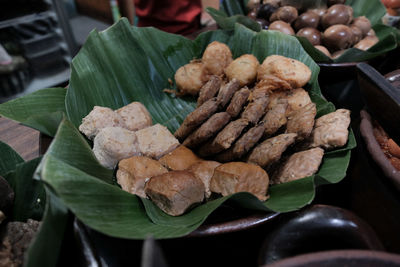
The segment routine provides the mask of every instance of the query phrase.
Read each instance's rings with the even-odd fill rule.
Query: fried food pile
[[[188,115],[173,135],[163,126],[159,124],[152,125],[152,119],[146,108],[140,103],[134,102],[115,111],[108,108],[96,106],[83,120],[78,130],[94,141],[93,152],[100,163],[111,170],[117,166],[116,178],[123,190],[154,202],[159,208],[169,215],[180,216],[194,206],[219,196],[226,196],[239,192],[249,192],[264,202],[268,197],[269,185],[289,182],[316,174],[323,159],[324,151],[343,146],[347,143],[350,114],[348,110],[341,109],[315,119],[317,109],[304,87],[311,78],[311,70],[302,62],[278,55],[270,55],[260,64],[255,56],[246,54],[234,59],[228,45],[213,41],[206,49],[201,60],[195,60],[178,69],[175,75],[176,84],[181,94],[189,94],[197,96],[197,108]]]

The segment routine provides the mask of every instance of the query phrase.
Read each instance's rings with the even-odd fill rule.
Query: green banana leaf
[[[10,172],[16,169],[17,165],[24,162],[24,161],[20,155],[7,144],[3,142],[0,141],[0,153],[1,157],[0,164],[0,176],[4,177],[5,176]]]
[[[363,1],[355,0],[347,0],[346,5],[352,6],[355,17],[362,16],[366,16],[370,21],[380,41],[366,52],[355,48],[348,49],[346,52],[336,59],[332,60],[313,46],[305,37],[297,37],[305,50],[317,62],[333,63],[354,62],[360,62],[372,59],[396,48],[398,44],[398,33],[395,28],[382,24],[381,18],[386,14],[386,9],[383,5],[380,0]],[[248,12],[246,7],[248,0],[237,1],[235,0],[223,0],[219,10],[212,8],[206,8],[207,11],[215,20],[221,29],[234,29],[235,23],[239,23],[255,31],[262,30],[258,23],[246,16]],[[315,5],[316,1],[303,0],[295,2],[305,6]],[[317,2],[321,5],[326,5],[327,0],[321,0]]]
[[[0,115],[7,118],[20,122],[25,125],[35,129],[49,136],[54,136],[58,126],[65,113],[65,102],[66,88],[48,88],[33,93],[7,102],[0,105]]]
[[[133,101],[140,101],[146,106],[153,118],[153,122],[165,125],[174,133],[187,114],[195,109],[195,98],[179,98],[163,92],[163,88],[170,88],[168,80],[173,78],[176,70],[194,58],[200,58],[207,45],[214,40],[225,42],[231,49],[235,58],[247,52],[255,55],[261,63],[267,55],[278,54],[297,59],[309,66],[313,73],[310,82],[305,88],[309,93],[312,101],[316,103],[319,116],[334,111],[334,106],[322,98],[317,80],[319,67],[304,50],[296,38],[277,32],[269,31],[255,32],[237,23],[232,31],[219,30],[203,33],[193,41],[177,35],[170,34],[151,28],[141,28],[131,27],[126,19],[122,19],[104,32],[92,32],[79,53],[73,60],[70,83],[65,99],[66,117],[61,123],[53,141],[37,170],[36,174],[76,216],[88,226],[110,236],[135,239],[145,239],[149,234],[157,238],[172,238],[186,235],[194,230],[216,209],[224,202],[266,212],[287,212],[299,209],[310,203],[314,199],[316,185],[337,182],[344,178],[350,158],[351,151],[356,145],[353,132],[350,132],[348,144],[344,148],[327,153],[317,175],[280,185],[272,186],[269,191],[270,197],[267,202],[261,202],[249,193],[240,193],[211,201],[196,207],[184,215],[177,217],[167,215],[151,202],[121,190],[113,180],[113,173],[101,168],[95,158],[87,141],[77,129],[82,120],[96,105],[117,109]]]

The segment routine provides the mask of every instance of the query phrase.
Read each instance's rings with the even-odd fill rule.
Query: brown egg
[[[302,14],[296,19],[294,23],[294,27],[297,31],[303,28],[308,27],[317,28],[320,20],[320,18],[318,14],[312,11],[307,11]]]
[[[309,27],[305,27],[307,28],[302,28],[302,29],[298,31],[296,35],[299,36],[304,37],[308,39],[312,45],[319,45],[321,42],[321,34],[317,29]]]
[[[359,17],[355,18],[352,24],[353,25],[357,27],[361,30],[362,34],[362,35],[364,38],[371,29],[371,24],[369,20],[369,19],[364,16]]]
[[[326,56],[331,57],[332,57],[331,53],[329,51],[326,47],[319,45],[315,45],[314,47],[326,55]]]
[[[321,17],[326,13],[327,9],[326,7],[321,7],[317,8],[307,10],[315,13],[320,17]]]
[[[276,21],[277,20],[281,20],[286,22],[290,24],[298,17],[298,13],[297,9],[291,6],[285,6],[281,7],[272,14],[270,18],[270,22]]]
[[[269,30],[274,30],[279,31],[286,34],[290,35],[294,35],[295,34],[293,28],[287,23],[283,21],[281,21],[277,20],[279,21],[275,21],[269,25]]]
[[[340,25],[334,25],[325,30],[323,34],[323,42],[325,46],[329,49],[334,51],[349,48],[352,44],[353,39],[353,35],[352,30],[348,26],[338,24]]]
[[[352,7],[345,5],[341,4],[337,4],[332,6],[327,10],[326,14],[323,15],[321,19],[321,24],[324,29],[325,29],[333,25],[340,24],[347,25],[352,21],[353,17],[353,11]]]
[[[353,35],[353,39],[352,43],[355,44],[359,42],[363,37],[362,31],[357,26],[353,25],[351,25],[350,28],[352,31]]]

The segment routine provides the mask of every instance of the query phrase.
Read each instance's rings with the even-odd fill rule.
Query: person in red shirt
[[[200,29],[201,25],[200,21],[202,10],[202,4],[201,0],[134,0],[135,12],[138,19],[138,26],[141,27],[152,26],[167,32],[185,35],[192,33]],[[131,0],[120,0],[120,4],[125,5],[126,1],[133,1]]]

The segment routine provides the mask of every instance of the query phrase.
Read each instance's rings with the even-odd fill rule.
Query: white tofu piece
[[[135,131],[148,127],[152,125],[152,119],[150,114],[146,108],[142,103],[138,102],[133,102],[115,111],[117,114],[121,116],[128,130]]]
[[[179,141],[169,131],[166,127],[159,124],[154,125],[140,130],[135,133],[138,139],[139,149],[143,155],[151,158],[158,159],[164,155],[170,152],[179,146]]]
[[[119,127],[108,127],[101,129],[94,139],[93,151],[100,164],[109,169],[113,169],[120,160],[134,156],[140,155],[140,152],[137,139],[135,132]]]
[[[122,117],[111,109],[106,107],[94,106],[93,110],[85,117],[82,120],[82,124],[79,126],[79,130],[84,134],[91,140],[97,135],[100,130],[106,127],[118,127],[127,128]]]

